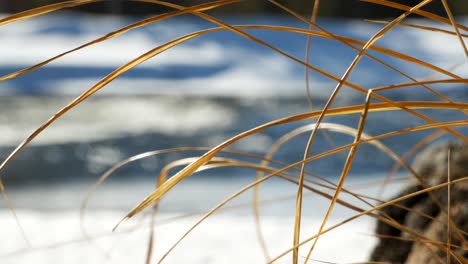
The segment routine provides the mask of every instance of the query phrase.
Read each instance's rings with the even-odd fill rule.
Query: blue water
[[[177,147],[212,147],[237,134],[275,119],[309,111],[306,98],[303,67],[231,32],[216,32],[185,43],[164,59],[155,58],[127,72],[73,112],[73,119],[58,124],[50,129],[60,131],[40,138],[16,157],[3,174],[10,184],[32,184],[93,178],[121,159],[146,151]],[[5,120],[1,129],[16,131],[1,139],[0,157],[4,158],[27,134],[80,93],[130,59],[128,52],[137,55],[184,34],[213,26],[208,21],[187,17],[182,19],[173,19],[133,31],[128,37],[122,36],[107,46],[98,46],[93,51],[55,62],[43,68],[0,84],[2,88],[0,102],[1,120]],[[106,18],[69,15],[46,17],[10,25],[0,28],[0,38],[11,41],[0,49],[14,51],[10,45],[20,45],[18,53],[10,57],[5,53],[0,61],[0,76],[28,67],[57,53],[54,49],[59,46],[64,51],[130,23],[137,18]],[[311,64],[341,76],[355,56],[356,52],[335,41],[312,38]],[[425,47],[426,37],[408,29],[397,28],[376,44],[391,48],[400,47],[400,51],[437,64],[442,57],[430,47]],[[406,82],[405,78],[364,57],[349,80],[367,88],[394,83]],[[358,151],[351,173],[363,175],[380,175],[391,168],[394,162],[375,147],[364,145]],[[374,135],[423,124],[421,120],[401,112],[370,114],[365,132]],[[251,34],[300,59],[304,57],[306,36],[289,33],[247,30]],[[304,121],[275,127],[262,132],[261,136],[231,148],[263,156],[274,141],[295,128],[309,123]],[[366,40],[382,26],[359,21],[319,20],[320,24],[335,34]],[[116,173],[122,177],[152,177],[166,164],[174,159],[203,154],[194,152],[186,154],[168,154],[128,166]],[[329,177],[338,177],[348,153],[344,152],[310,163],[309,168],[312,172]],[[336,84],[322,76],[311,72],[312,93],[316,109],[322,107]],[[264,24],[308,28],[303,23],[292,19],[268,16],[264,17],[224,18],[233,24]],[[301,159],[308,138],[306,134],[291,141],[273,157],[280,161],[290,163]],[[423,131],[382,141],[400,156],[418,141],[432,131]],[[435,96],[418,88],[382,93],[392,100],[439,100]],[[430,75],[431,71],[371,52],[416,78],[422,79]],[[332,107],[364,103],[365,96],[344,87]],[[433,86],[452,100],[466,101],[468,93],[465,87],[459,85]],[[458,120],[466,118],[463,113],[452,111],[426,111],[434,120]],[[204,173],[208,176],[236,177],[253,173],[242,169],[231,168]],[[328,118],[324,121],[357,127],[360,115]],[[333,148],[320,132],[311,152],[317,154]],[[353,137],[330,133],[335,145],[351,144]],[[446,56],[457,57],[460,52],[458,48]],[[155,115],[144,106],[157,107]],[[192,115],[201,119],[191,124]],[[454,139],[448,135],[438,140]],[[460,132],[466,134],[467,128],[460,128]],[[133,103],[127,106],[125,97]],[[94,136],[100,133],[107,137]]]

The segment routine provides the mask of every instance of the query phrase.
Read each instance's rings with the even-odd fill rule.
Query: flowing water
[[[230,32],[222,31],[201,36],[161,54],[126,73],[71,111],[45,131],[15,158],[2,174],[33,249],[28,248],[7,209],[1,211],[1,226],[9,226],[0,235],[9,241],[0,247],[1,263],[135,263],[144,259],[147,240],[147,222],[132,220],[122,227],[122,232],[138,225],[142,230],[110,236],[113,225],[154,188],[154,178],[163,166],[176,159],[201,155],[203,151],[166,154],[147,158],[124,167],[112,176],[113,180],[98,189],[85,220],[85,226],[96,238],[86,239],[81,231],[78,208],[94,180],[108,168],[125,158],[148,151],[179,147],[213,147],[237,134],[278,118],[310,111],[306,98],[303,66],[268,49]],[[38,70],[0,84],[0,157],[4,159],[32,131],[75,97],[121,65],[157,46],[185,34],[215,26],[200,19],[185,17],[166,21],[128,32],[119,37],[66,56]],[[28,67],[108,33],[136,20],[136,18],[105,17],[68,14],[36,18],[0,27],[0,76]],[[260,263],[263,259],[256,237],[249,192],[197,229],[166,263]],[[254,179],[254,172],[237,167],[200,173],[179,186],[163,201],[158,222],[155,255],[159,256],[203,213]],[[445,68],[465,62],[457,37],[411,29],[396,28],[376,43]],[[262,222],[271,256],[275,256],[290,247],[295,196],[294,185],[277,180],[262,186]],[[365,261],[372,244],[372,220],[366,218],[346,225],[322,239],[313,258],[338,262]],[[355,56],[356,52],[337,42],[315,37],[312,41],[311,64],[338,76],[342,75]],[[393,160],[372,145],[362,145],[350,171],[350,185],[381,179],[394,164]],[[367,58],[363,58],[349,79],[364,88],[407,82],[405,78]],[[238,142],[229,148],[263,156],[276,140],[289,131],[310,123],[310,120],[273,127]],[[364,131],[373,136],[425,123],[403,112],[370,114]],[[300,59],[304,59],[306,36],[270,30],[246,30],[251,34]],[[322,26],[333,33],[365,41],[382,27],[361,20],[319,20]],[[316,231],[328,205],[328,200],[308,195],[304,212],[304,238]],[[307,169],[331,180],[339,178],[347,153],[343,152],[311,163]],[[336,83],[311,71],[311,92],[315,109],[322,108]],[[290,164],[301,159],[308,138],[305,133],[283,146],[273,158]],[[372,51],[372,55],[383,59],[417,79],[448,77]],[[223,18],[231,24],[279,25],[308,28],[298,21],[279,17]],[[381,93],[392,100],[439,100],[418,86]],[[424,131],[382,141],[399,156],[430,132]],[[365,96],[345,86],[331,107],[364,104]],[[468,93],[460,84],[430,86],[454,101],[466,101]],[[436,120],[461,120],[465,114],[452,111],[421,111]],[[357,127],[359,115],[326,118],[325,122]],[[323,134],[319,134],[311,153],[316,154],[334,148]],[[354,137],[330,132],[330,136],[336,145],[350,144]],[[352,215],[351,211],[338,207],[331,220],[334,224]],[[362,191],[387,196],[396,191],[398,187],[388,187],[385,194],[379,193],[379,184]],[[466,76],[467,65],[459,65],[452,71],[461,76]],[[416,21],[430,26],[428,21]],[[465,128],[458,130],[466,134]]]

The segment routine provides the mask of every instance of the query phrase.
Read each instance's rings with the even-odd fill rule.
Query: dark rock
[[[376,228],[376,235],[382,235],[370,257],[371,261],[394,263],[419,264],[447,263],[447,243],[450,232],[451,256],[451,263],[468,263],[468,245],[467,241],[468,223],[468,180],[451,185],[450,202],[451,206],[448,211],[448,188],[444,187],[409,198],[399,203],[400,207],[394,205],[385,207],[380,212],[382,216],[388,216],[412,232],[405,232],[400,229],[379,221]],[[394,198],[400,197],[428,187],[448,182],[448,154],[450,149],[450,180],[455,180],[468,176],[468,143],[450,142],[430,147],[417,156],[412,166],[419,178],[411,181],[405,189]],[[447,214],[449,211],[451,224],[449,229]]]

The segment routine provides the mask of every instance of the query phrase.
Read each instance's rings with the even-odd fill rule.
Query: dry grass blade
[[[321,111],[314,112],[291,116],[273,121],[247,131],[240,134],[224,142],[207,152],[202,157],[185,168],[172,177],[152,193],[131,211],[127,215],[123,220],[130,218],[148,206],[153,202],[161,197],[171,189],[178,183],[189,176],[199,167],[206,163],[220,151],[226,147],[243,138],[271,127],[282,124],[315,118],[321,114]],[[426,108],[441,109],[457,109],[459,110],[468,108],[468,104],[460,103],[428,102],[398,102],[406,108],[413,109],[422,109]],[[393,133],[388,133],[387,135],[394,135],[432,128],[438,128],[447,127],[451,125],[466,125],[466,120],[462,121],[431,124],[419,127],[411,128]],[[327,116],[346,115],[360,113],[365,107],[364,105],[355,106],[331,109],[327,112]],[[380,111],[392,111],[401,109],[385,103],[376,103],[369,106],[369,112]]]
[[[313,32],[300,29],[297,30],[302,31],[310,32],[307,34],[320,34],[327,38],[337,41],[359,52],[353,45],[365,46],[365,42],[360,41],[352,38],[349,38],[333,34],[325,29],[316,24],[311,22],[283,5],[279,3],[274,0],[267,0],[270,2],[279,7],[294,17],[315,28],[320,32]],[[462,78],[454,74],[449,71],[444,70],[436,66],[417,59],[408,55],[403,54],[390,49],[383,48],[376,45],[373,45],[368,48],[370,49],[408,62],[417,64],[421,66],[426,67],[433,70],[445,75],[455,78]],[[377,61],[375,57],[368,54],[364,55]]]
[[[0,173],[14,156],[46,128],[71,109],[112,81],[122,74],[139,64],[183,42],[196,37],[202,34],[215,31],[221,29],[211,29],[192,33],[171,41],[144,54],[117,69],[96,84],[59,111],[47,121],[44,123],[21,143],[15,149],[4,161],[0,166]],[[347,85],[363,93],[367,93],[365,89],[341,79],[319,68],[306,64],[302,61],[254,37],[228,24],[199,12],[194,12],[198,15],[208,20],[251,40],[275,51],[282,55],[310,68],[327,77],[340,82],[342,84]],[[434,123],[434,121],[422,115],[403,107],[403,109],[431,123]],[[397,106],[398,104],[381,96],[375,95],[376,98]],[[465,137],[453,130],[448,129],[448,132],[462,139]]]
[[[412,7],[401,4],[390,1],[384,0],[361,0],[359,1],[366,2],[386,6],[401,10],[407,11],[411,9],[411,8]],[[419,15],[444,24],[450,25],[452,24],[450,20],[445,18],[426,11],[420,10],[415,10],[414,13]],[[468,31],[468,27],[465,26],[460,24],[456,24],[457,27],[463,29],[464,31]]]
[[[240,195],[246,191],[263,182],[275,176],[293,183],[297,184],[298,182],[290,178],[286,177],[283,174],[286,170],[294,167],[290,165],[280,170],[276,170],[271,168],[260,165],[236,161],[234,160],[226,160],[226,163],[220,163],[213,166],[213,168],[229,166],[236,166],[254,169],[272,173],[267,176],[256,180],[252,183],[246,186],[237,192],[231,195],[209,211],[202,217],[177,240],[165,254],[161,258],[158,263],[162,263],[165,259],[175,248],[178,244],[190,234],[193,230],[214,213],[233,199]],[[307,185],[304,187],[310,190],[325,197],[328,195]],[[356,207],[346,202],[340,200],[339,203],[347,207],[357,210]],[[299,162],[294,165],[298,165],[302,162]]]
[[[59,111],[37,129],[31,134],[20,144],[16,147],[13,151],[4,161],[0,166],[0,172],[4,169],[7,164],[28,144],[43,131],[54,122],[62,116],[71,109],[79,104],[98,91],[106,85],[121,75],[134,67],[155,56],[169,49],[174,46],[183,41],[199,34],[197,32],[177,39],[149,51],[126,64],[120,67],[102,79],[92,87],[83,93]]]
[[[313,32],[313,24],[315,24],[317,18],[319,6],[320,6],[320,2],[319,0],[315,0],[310,20],[309,28],[309,32]],[[312,98],[310,91],[309,73],[309,69],[306,67],[304,68],[305,72],[305,75],[306,93],[307,98],[310,108],[313,109],[313,105]],[[307,64],[311,64],[309,63],[310,57],[310,53],[312,34],[308,34],[307,37],[306,47],[305,58],[305,63]]]
[[[396,57],[404,60],[409,62],[427,66],[428,68],[432,68],[436,71],[440,73],[445,74],[452,77],[456,79],[460,79],[462,78],[448,71],[439,68],[431,64],[428,64],[417,59],[401,54],[392,50],[384,49],[377,47],[379,46],[372,45],[367,48],[379,51],[381,51],[387,55]],[[362,46],[366,45],[362,42],[351,39],[341,38],[337,36],[332,34],[321,27],[315,24],[309,23],[311,22],[307,20],[288,8],[274,0],[267,0],[270,2],[279,7],[300,20],[313,26],[322,32],[327,36],[344,44],[354,49],[351,44],[356,43],[363,43]],[[367,90],[348,82],[349,81],[344,80],[344,84],[362,93],[367,94]],[[423,116],[413,111],[402,108],[406,111],[430,123],[434,123],[434,121]],[[461,139],[466,140],[465,136],[455,131],[449,129],[446,131]],[[315,70],[319,73],[335,81],[340,82],[341,80],[332,75],[327,75],[323,71]],[[384,97],[374,93],[374,97],[385,102],[392,104],[393,102]],[[375,60],[375,58],[371,56],[366,53],[363,53],[367,56]],[[384,67],[388,64],[383,63]],[[376,60],[380,63],[382,61]]]
[[[247,190],[255,188],[254,206],[257,223],[257,234],[267,262],[272,263],[291,251],[294,264],[299,262],[299,248],[307,243],[312,242],[305,261],[307,263],[321,235],[365,215],[379,220],[409,235],[412,240],[433,245],[439,250],[446,251],[448,264],[452,256],[461,263],[465,260],[456,250],[466,245],[452,245],[452,231],[454,241],[467,233],[452,223],[450,197],[452,184],[459,184],[466,181],[467,177],[451,181],[450,149],[448,155],[448,179],[445,183],[429,187],[405,161],[406,155],[401,158],[378,140],[426,130],[439,130],[425,140],[447,133],[464,141],[468,139],[458,128],[468,125],[468,119],[445,122],[436,121],[421,113],[420,109],[461,111],[468,114],[468,103],[455,102],[428,86],[432,84],[467,84],[468,80],[448,70],[399,52],[374,45],[378,40],[396,26],[405,26],[457,36],[467,56],[468,51],[459,29],[468,30],[465,26],[456,23],[446,0],[441,0],[449,19],[426,12],[419,9],[432,0],[420,0],[418,5],[410,7],[385,0],[361,0],[406,11],[392,22],[386,22],[383,28],[366,42],[333,34],[315,24],[320,0],[316,0],[310,20],[302,17],[273,0],[269,1],[309,25],[308,29],[265,25],[232,25],[201,12],[243,0],[224,0],[186,7],[168,2],[155,0],[129,0],[139,2],[146,2],[165,6],[177,10],[136,22],[28,68],[0,77],[0,82],[31,72],[76,51],[123,34],[131,30],[183,14],[192,14],[216,25],[217,27],[190,33],[168,42],[145,53],[113,71],[57,112],[26,138],[0,165],[1,173],[12,159],[38,135],[67,112],[134,67],[176,46],[203,35],[221,31],[229,31],[299,64],[304,66],[307,96],[311,110],[313,106],[309,84],[309,69],[336,82],[336,86],[323,109],[277,119],[236,135],[213,148],[175,148],[144,153],[122,161],[111,168],[100,177],[86,198],[81,209],[82,228],[84,232],[84,211],[93,192],[119,168],[137,160],[151,156],[174,152],[203,152],[167,164],[160,172],[155,190],[136,206],[115,226],[114,230],[124,221],[138,214],[148,207],[153,206],[148,228],[149,234],[146,262],[151,264],[155,240],[154,231],[158,203],[163,196],[179,183],[199,171],[224,167],[247,168],[258,172],[256,180],[224,200],[198,220],[164,255],[160,262],[197,226],[227,203]],[[374,206],[376,199],[349,191],[343,187],[359,147],[369,143],[383,151],[420,181],[423,190]],[[297,186],[293,246],[286,252],[271,260],[260,226],[258,185],[273,177],[278,177]],[[440,221],[427,214],[396,204],[398,202],[426,192],[432,198],[431,191],[444,187],[448,189],[447,220],[448,242],[432,243],[425,237],[399,223],[384,213],[375,213],[387,206],[401,207],[433,221]],[[340,78],[308,62],[312,36],[341,43],[356,51],[356,56]],[[304,120],[315,121],[314,125],[305,126],[286,134],[275,143],[264,158],[240,152],[228,151],[225,149],[242,139],[269,128]],[[405,83],[393,84],[367,89],[347,80],[364,56],[410,80]],[[387,112],[404,111],[426,122],[426,124],[390,132],[376,136],[364,134],[368,114],[375,112]],[[315,235],[301,242],[302,203],[304,189],[330,200],[328,209]],[[269,30],[307,35],[306,58],[302,60],[250,34],[246,30]],[[306,163],[336,154],[347,153],[347,157],[337,185],[306,171]],[[386,56],[404,61],[419,68],[423,68],[445,75],[450,79],[419,81],[367,52],[371,50]],[[271,159],[275,152],[295,136],[307,132],[311,132],[301,160],[288,165]],[[377,93],[420,85],[444,102],[412,101],[398,102]],[[347,134],[354,137],[353,143],[339,146],[331,142],[333,149],[311,156],[310,151],[318,133],[324,130]],[[58,3],[22,12],[0,20],[0,26],[65,8],[97,2],[105,0],[77,0]],[[344,85],[367,96],[364,104],[337,108],[332,108],[332,104]],[[452,26],[455,32],[434,28],[400,23],[409,15],[414,13]],[[331,227],[326,227],[329,218],[336,204],[357,211],[356,215]],[[360,115],[358,129],[334,124],[321,123],[325,117]],[[341,192],[352,195],[371,209],[366,210],[340,199]],[[27,242],[27,238],[19,222],[0,178],[0,188]],[[249,162],[230,157],[220,157],[221,152],[257,159],[262,163]],[[183,166],[173,177],[168,177],[173,168]],[[440,256],[434,255],[439,262],[443,262]],[[315,181],[312,177],[320,179]]]
[[[458,38],[467,58],[468,58],[468,50],[463,39],[461,33],[460,35],[459,29],[451,11],[451,10],[446,0],[441,0],[445,10],[449,18],[451,24],[455,31]]]
[[[378,91],[382,91],[400,88],[402,88],[420,85],[435,84],[466,84],[468,83],[468,79],[441,79],[437,80],[431,80],[414,82],[397,84],[393,84],[379,87],[373,88],[373,91],[377,92]]]
[[[53,116],[36,130],[14,150],[0,166],[0,170],[1,172],[4,168],[15,155],[39,134],[52,123],[72,108],[99,90],[107,84],[119,76],[133,67],[174,46],[185,41],[193,38],[203,33],[200,32],[195,32],[172,41],[150,51],[124,65],[107,76],[87,91],[85,92]],[[213,19],[209,21],[217,22],[236,32],[244,36],[268,47],[300,63],[304,64],[303,62],[259,40],[254,38],[247,34],[231,26]],[[340,80],[338,78],[318,68],[308,65],[309,67],[330,78],[337,80]],[[361,91],[364,92],[365,90],[356,85],[344,81],[343,83]],[[387,100],[383,97],[375,96],[378,98],[388,102],[391,104],[398,105],[390,100]],[[463,135],[458,134],[455,132],[449,131],[459,137],[463,138]],[[430,119],[422,118],[430,123]],[[414,114],[421,117],[422,116],[416,113]],[[212,31],[203,31],[207,33]]]
[[[375,236],[383,238],[387,238],[399,240],[404,241],[417,241],[429,244],[438,244],[442,246],[447,246],[449,245],[445,243],[440,241],[432,240],[419,240],[415,238],[409,237],[394,236],[390,235],[379,234],[375,234]],[[454,245],[452,245],[452,248],[464,249],[462,246]]]
[[[301,134],[316,129],[317,125],[315,124],[300,127],[288,133],[283,136],[272,146],[268,152],[265,157],[269,158],[270,160],[274,153],[277,152],[280,147],[288,142],[288,141]],[[354,136],[358,134],[358,130],[347,126],[337,124],[329,123],[324,123],[320,124],[320,130],[327,130],[337,132]],[[412,169],[402,161],[399,157],[383,144],[378,141],[370,141],[370,144],[374,145],[396,161],[399,164],[410,170]],[[362,138],[367,139],[372,137],[362,132]],[[366,204],[370,205],[365,201],[360,198],[355,196],[357,199],[362,201]],[[262,175],[260,171],[256,178],[259,179]],[[256,185],[255,191],[258,192],[258,185]],[[301,166],[301,174],[304,167],[305,166]],[[331,182],[326,181],[330,184],[334,186],[335,185]],[[262,165],[268,165],[265,161]],[[348,191],[344,190],[344,192],[349,193]],[[293,260],[294,258],[294,253],[296,250],[293,253]]]
[[[91,3],[106,1],[107,0],[76,0],[74,1],[66,1],[54,4],[43,6],[29,10],[21,12],[15,14],[2,19],[0,19],[0,26],[1,26],[17,21],[27,19],[33,17],[42,15],[62,9],[67,8],[83,5]]]
[[[329,98],[316,122],[319,125],[322,121],[331,105],[338,94],[345,81],[346,81],[370,46],[372,46],[376,41],[382,37],[400,22],[414,11],[419,9],[430,2],[432,0],[425,0],[401,15],[392,21],[376,33],[369,39],[349,66],[343,75],[332,94]],[[326,214],[319,229],[318,235],[307,255],[305,262],[306,264],[310,257],[314,248],[319,240],[321,232],[325,226],[332,211],[337,198],[346,179],[349,170],[357,149],[357,144],[356,147],[351,148],[338,184],[334,197],[331,202],[329,209]],[[355,142],[359,141],[365,123],[365,119],[368,112],[368,102],[362,114],[359,125],[359,132],[355,138]],[[300,193],[302,188],[301,179],[299,185],[298,200],[298,204],[296,207],[296,219],[301,217],[302,200],[300,197]],[[309,139],[307,148],[310,148],[316,136],[316,131],[313,131]],[[369,102],[372,94],[368,93],[366,101]],[[295,228],[295,232],[299,238],[299,230]],[[308,156],[307,150],[304,157]],[[295,241],[295,246],[298,241]],[[297,224],[295,227],[298,228]]]
[[[442,188],[447,187],[448,183],[442,183],[437,185],[399,197],[390,201],[383,203],[368,210],[360,212],[360,213],[341,222],[323,230],[322,234],[329,232],[362,216],[367,215],[374,217],[379,217],[376,215],[372,214],[372,212],[376,211],[399,202],[421,194],[426,193]],[[383,221],[392,226],[410,234],[418,239],[420,241],[429,240],[431,239],[426,238],[403,226],[391,221],[388,221],[384,218],[379,218],[380,221]],[[284,256],[290,253],[293,249],[292,247],[286,251],[280,254],[268,263],[273,263]],[[315,236],[310,237],[299,243],[296,247],[302,246],[311,241],[316,239],[317,235],[313,235]],[[458,179],[451,182],[451,185],[462,183],[468,180],[468,177],[464,177]],[[464,259],[460,256],[456,256],[459,254],[453,251],[452,254],[461,259]],[[444,247],[439,244],[439,247],[442,248]]]
[[[421,30],[446,34],[457,36],[457,33],[455,32],[439,28],[427,26],[413,24],[407,23],[399,23],[398,26],[403,27],[413,28]],[[366,19],[365,21],[372,23],[383,24],[387,24],[390,22],[383,20],[378,20]],[[459,35],[465,38],[468,37],[468,35],[466,34],[461,34]]]
[[[309,69],[305,66],[305,72],[306,92],[309,104],[311,111],[313,111],[313,105],[310,93],[309,73]],[[310,21],[309,27],[309,31],[314,30],[312,25],[316,23],[315,22],[317,17],[319,6],[320,0],[315,0]],[[312,34],[307,35],[306,51],[305,60],[306,64],[310,64],[309,61],[310,57],[309,53],[310,53],[311,40]],[[293,253],[293,264],[297,264],[299,253],[297,248]],[[294,226],[295,230],[299,230],[301,225],[301,218],[296,218]],[[299,239],[299,232],[294,232],[293,244],[296,244]],[[297,201],[302,201],[302,188],[299,189],[298,194]],[[308,143],[304,152],[305,157],[309,154],[310,143]],[[305,170],[305,163],[301,167],[300,177],[303,177]]]
[[[301,161],[287,166],[280,170],[276,170],[260,165],[225,159],[226,163],[222,161],[212,166],[212,168],[231,166],[239,166],[272,173],[263,178],[258,179],[227,198],[212,209],[202,217],[189,229],[184,233],[181,237],[163,256],[158,263],[162,263],[165,259],[181,241],[187,237],[194,229],[215,212],[230,201],[241,194],[259,184],[275,176],[293,183],[298,184],[298,181],[285,176],[283,174],[286,170],[298,165],[305,161]],[[359,216],[366,214],[368,214],[380,220],[388,222],[394,226],[401,227],[398,223],[390,219],[380,217],[382,216],[370,214],[376,207],[366,211],[348,203],[337,199],[337,203],[338,203],[350,209],[360,212]],[[305,185],[305,188],[313,192],[329,199],[332,199],[332,196],[309,186]],[[333,227],[335,228],[349,221],[349,219]],[[386,202],[386,206],[392,205],[397,202]],[[418,235],[419,239],[423,240],[428,238]],[[429,188],[421,191],[423,193],[429,191]],[[276,258],[268,263],[274,262],[277,258]],[[326,232],[333,230],[328,228]],[[381,204],[380,209],[385,207]],[[355,215],[351,220],[357,218]],[[402,230],[406,227],[401,226]],[[414,235],[416,233],[410,232]],[[411,193],[408,198],[412,195]]]
[[[300,127],[288,133],[283,136],[273,145],[265,156],[270,160],[275,152],[277,152],[280,147],[285,144],[290,140],[300,135],[316,128],[316,124],[311,124]],[[386,146],[378,140],[373,140],[368,143],[373,145],[385,153],[391,158],[396,161],[396,163],[403,167],[413,175],[417,177],[411,167],[404,162],[399,156]],[[343,125],[331,123],[323,123],[320,125],[320,129],[344,134],[352,136],[355,136],[360,132],[356,129]],[[368,205],[372,206],[366,201],[361,198],[362,197],[368,198],[374,200],[373,198],[362,195],[357,196],[353,193],[343,188],[343,191],[350,194],[363,202]],[[319,178],[323,181],[329,184],[327,186],[316,183],[315,184],[325,188],[330,188],[335,187],[336,191],[336,185],[332,182],[325,179]],[[365,133],[361,134],[362,139],[371,139],[372,137]],[[261,170],[257,175],[257,179],[263,176]],[[267,166],[268,162],[266,159],[262,164],[262,166]],[[424,214],[424,217],[429,217],[430,219],[434,219],[430,216]],[[410,210],[409,208],[403,208],[406,210]],[[255,188],[255,191],[258,191],[258,188]],[[306,179],[309,183],[311,181]],[[390,218],[385,215],[385,217]],[[381,200],[378,202],[382,202]]]
[[[89,46],[118,36],[132,29],[140,27],[187,12],[176,11],[164,15],[153,17],[140,21],[108,34],[71,50],[65,52],[45,61],[25,69],[0,77],[0,81],[11,79],[37,69],[50,63],[68,54]],[[253,29],[274,30],[302,34],[310,34],[315,36],[339,41],[348,45],[354,49],[359,50],[352,45],[365,46],[364,42],[350,38],[336,35],[331,35],[327,32],[323,33],[319,32],[312,32],[303,29],[280,26],[256,25],[244,25],[242,26],[232,26],[238,29]],[[420,66],[434,71],[441,74],[457,79],[463,79],[461,77],[434,65],[405,54],[392,50],[381,47],[377,45],[372,45],[369,49]],[[298,59],[284,53],[280,54],[285,56],[335,81],[339,81],[339,78],[317,68],[306,64]],[[215,28],[200,31],[198,36],[217,31],[228,30],[222,27],[220,28]],[[349,82],[345,82],[346,85],[363,93],[367,93],[367,90]],[[364,55],[383,64],[380,60],[369,54]],[[207,9],[206,5],[189,8],[191,9]],[[219,1],[222,2],[234,2],[232,1]]]
[[[160,21],[184,14],[189,13],[196,11],[204,11],[216,8],[220,6],[231,4],[241,0],[222,0],[204,4],[203,4],[185,8],[171,12],[155,16],[136,22],[110,33],[67,51],[57,55],[53,57],[35,65],[0,77],[0,81],[5,81],[22,75],[38,69],[46,65],[67,55],[77,51],[96,44],[116,37],[121,35],[131,30],[139,28]],[[165,3],[165,2],[153,0],[148,0],[144,2],[149,2],[161,4]]]

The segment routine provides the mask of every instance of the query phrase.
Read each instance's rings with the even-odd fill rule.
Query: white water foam
[[[136,263],[144,261],[148,237],[149,219],[136,217],[125,222],[115,234],[111,232],[112,227],[123,217],[128,210],[152,190],[153,183],[146,181],[113,182],[98,188],[96,195],[90,202],[91,209],[87,211],[84,220],[84,229],[80,227],[79,211],[72,208],[77,208],[88,187],[84,185],[52,185],[41,187],[14,189],[10,190],[11,197],[18,210],[18,217],[32,245],[28,249],[10,213],[4,209],[0,211],[0,225],[7,228],[0,229],[0,234],[7,243],[2,243],[0,247],[0,257],[3,263],[28,263],[32,261],[37,264],[62,263]],[[253,194],[249,192],[242,195],[196,228],[169,256],[165,263],[263,263],[265,260],[257,239],[251,204]],[[250,181],[244,177],[236,179],[190,179],[177,186],[163,199],[157,219],[154,252],[155,260],[159,259],[182,234],[201,217],[203,213]],[[261,224],[270,256],[275,257],[291,247],[293,233],[295,186],[278,180],[267,183],[261,187]],[[365,262],[375,242],[372,232],[375,220],[363,216],[322,236],[312,256],[313,259],[338,263]],[[302,224],[302,241],[314,234],[320,225],[329,201],[306,191],[304,199],[304,210]],[[327,226],[329,227],[357,213],[337,205]],[[376,194],[379,188],[374,188],[354,191],[364,191],[368,195]],[[289,254],[275,263],[290,263],[291,254]],[[311,244],[309,243],[300,252],[300,257],[304,258]],[[365,207],[363,204],[353,201],[354,205]],[[358,183],[362,180],[351,180],[351,183]],[[341,197],[350,202],[350,197]],[[84,230],[88,237],[83,234]]]
[[[211,100],[199,99],[188,102],[183,99],[159,97],[100,97],[100,98],[87,101],[65,115],[40,135],[32,144],[47,144],[69,142],[83,142],[111,138],[117,136],[156,132],[163,134],[191,135],[195,133],[209,129],[219,129],[229,127],[234,121],[237,115],[230,108]],[[0,115],[0,130],[2,134],[0,138],[0,145],[13,145],[20,142],[30,133],[57,111],[73,99],[61,97],[47,98],[23,97],[7,98],[0,108],[2,111]]]

